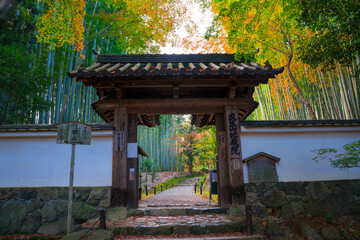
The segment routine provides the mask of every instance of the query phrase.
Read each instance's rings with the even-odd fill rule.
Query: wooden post
[[[146,196],[148,196],[148,189],[146,185],[145,190]]]
[[[100,229],[106,230],[106,224],[105,215],[105,211],[106,210],[102,209],[99,211],[100,217]]]
[[[154,195],[156,195],[156,187],[154,187]]]
[[[226,127],[225,131],[226,135],[227,155],[227,159],[229,176],[229,185],[231,188],[231,201],[233,205],[240,205],[245,204],[244,178],[241,150],[240,133],[239,128],[238,111],[237,107],[225,107],[225,123]]]
[[[251,205],[246,205],[246,217],[247,233],[248,235],[252,235],[252,224],[251,209]]]
[[[75,144],[72,144],[71,158],[70,173],[69,187],[68,202],[67,222],[67,234],[70,234],[72,226],[71,227],[72,211],[72,207],[73,189],[74,172],[74,168],[75,150]]]
[[[219,200],[220,198],[220,179],[219,174],[217,174],[217,192],[218,198]],[[218,160],[219,158],[217,154],[216,159],[216,167],[217,173],[219,173],[219,162]],[[220,203],[220,201],[218,200],[217,206],[221,206]]]
[[[215,116],[216,128],[217,134],[218,156],[218,184],[219,188],[218,195],[219,203],[221,207],[225,207],[229,206],[230,202],[230,192],[228,175],[228,168],[227,155],[226,148],[225,133],[224,114],[220,114],[216,113]]]
[[[127,194],[127,180],[128,176],[127,167],[127,155],[128,117],[127,108],[121,107],[116,107],[114,111],[114,126],[115,128],[113,146],[113,152],[112,175],[111,200],[112,206],[126,206]]]
[[[138,120],[137,115],[129,115],[128,125],[128,129],[127,160],[127,170],[128,174],[127,185],[127,207],[133,209],[138,207],[138,166],[137,143],[137,124]]]

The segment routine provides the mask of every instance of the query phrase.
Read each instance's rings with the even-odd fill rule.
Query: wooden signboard
[[[78,122],[66,122],[68,123],[59,124],[57,134],[57,144],[72,144],[71,160],[70,169],[69,193],[68,200],[67,228],[67,234],[71,234],[71,229],[72,207],[73,183],[74,175],[74,169],[75,147],[76,144],[85,145],[91,145],[91,129],[88,125]]]
[[[115,151],[118,152],[123,152],[124,150],[124,144],[125,146],[124,139],[124,131],[117,131],[115,134]]]
[[[89,125],[83,124],[79,122],[70,122],[61,124],[58,125],[57,138],[57,144],[71,144],[90,145],[91,143],[91,129]]]

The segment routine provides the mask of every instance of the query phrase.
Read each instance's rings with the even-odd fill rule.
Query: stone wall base
[[[68,199],[68,187],[38,187],[36,188],[0,188],[0,235],[23,233],[58,234],[66,232],[66,223]],[[110,207],[110,187],[74,187],[73,211],[74,227],[90,219],[99,217],[98,208]]]
[[[269,213],[275,216],[288,219],[298,216],[303,216],[307,215],[314,216],[325,216],[329,214],[334,215],[360,215],[360,179],[354,180],[319,181],[305,182],[289,182],[267,183],[250,183],[245,186],[247,204],[253,205],[253,212],[260,217],[265,217]]]

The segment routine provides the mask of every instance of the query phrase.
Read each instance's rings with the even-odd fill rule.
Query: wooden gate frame
[[[86,68],[73,71],[67,74],[83,84],[96,88],[99,99],[91,105],[97,113],[107,122],[112,122],[114,126],[114,139],[112,173],[111,200],[112,206],[126,206],[130,208],[138,208],[138,157],[134,154],[134,150],[137,146],[137,124],[153,127],[160,124],[159,115],[164,114],[192,114],[192,124],[198,127],[209,125],[216,125],[218,144],[218,165],[219,205],[224,206],[243,204],[245,200],[243,168],[242,163],[239,120],[243,120],[257,108],[258,104],[253,98],[254,88],[261,83],[266,84],[269,78],[273,78],[278,74],[283,72],[284,68],[273,69],[268,63],[264,66],[252,62],[238,61],[234,59],[234,54],[197,54],[165,55],[155,54],[129,55],[98,55],[94,64]]]

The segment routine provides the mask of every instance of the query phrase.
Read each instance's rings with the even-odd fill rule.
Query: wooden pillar
[[[114,110],[114,126],[115,128],[113,144],[113,151],[112,174],[111,199],[111,206],[126,206],[127,192],[127,150],[126,145],[127,147],[128,117],[127,108],[123,107],[116,107]]]
[[[238,115],[238,111],[237,107],[225,107],[225,131],[226,135],[227,155],[227,160],[229,171],[229,183],[231,194],[231,201],[233,205],[240,205],[245,204],[244,178],[241,148],[240,136]]]
[[[137,115],[129,115],[128,132],[127,158],[127,169],[128,175],[127,184],[128,188],[127,195],[127,207],[133,209],[138,207],[138,165],[137,142],[137,124],[138,120]]]
[[[218,156],[218,173],[217,171],[218,176],[219,192],[218,190],[219,198],[219,203],[221,207],[225,207],[229,206],[230,202],[230,192],[228,175],[228,168],[226,147],[225,138],[225,133],[224,114],[219,113],[221,114],[215,114],[216,130],[217,134]]]

